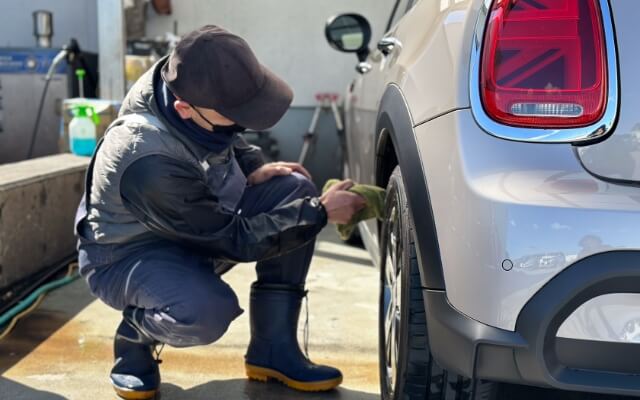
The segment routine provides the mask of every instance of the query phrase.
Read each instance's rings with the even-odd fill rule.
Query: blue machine
[[[0,48],[0,164],[24,160],[27,156],[36,119],[37,110],[44,87],[45,77],[54,57],[59,53],[60,49],[30,49]],[[34,144],[33,157],[59,153],[59,134],[61,130],[61,105],[63,100],[69,96],[69,88],[66,63],[62,62],[57,68],[49,85],[42,113],[41,120]]]

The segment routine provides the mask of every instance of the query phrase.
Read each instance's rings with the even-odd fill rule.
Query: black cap
[[[161,76],[171,91],[179,98],[197,107],[213,109],[225,117],[244,127],[256,130],[269,128],[279,121],[291,104],[293,93],[289,85],[260,63],[245,40],[217,26],[207,25],[184,36],[172,52],[162,69]]]

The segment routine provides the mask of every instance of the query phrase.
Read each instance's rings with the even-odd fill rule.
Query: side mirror
[[[325,36],[331,47],[339,51],[351,53],[356,53],[360,61],[365,61],[369,53],[369,43],[371,39],[371,28],[369,23],[366,18],[358,14],[342,14],[328,19],[325,26]]]

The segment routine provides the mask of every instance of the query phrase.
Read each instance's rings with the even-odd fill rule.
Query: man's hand
[[[251,185],[256,185],[267,181],[273,177],[285,175],[289,175],[293,172],[297,172],[303,175],[309,179],[311,179],[311,175],[309,173],[301,164],[293,162],[273,162],[265,164],[251,173],[247,178],[248,183]]]
[[[364,198],[356,193],[346,191],[355,184],[350,180],[345,180],[336,184],[323,194],[320,200],[327,212],[329,222],[336,224],[346,224],[352,219],[353,215],[362,209],[366,204]]]

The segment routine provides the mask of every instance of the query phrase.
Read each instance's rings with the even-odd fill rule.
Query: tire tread
[[[399,390],[392,399],[389,399],[383,387],[383,400],[496,400],[497,384],[492,382],[470,379],[450,372],[441,368],[431,355],[427,328],[427,324],[419,265],[415,242],[413,219],[411,217],[399,167],[396,167],[391,176],[387,190],[387,208],[389,204],[389,197],[396,195],[398,199],[401,222],[401,226],[405,227],[406,265],[406,270],[402,273],[408,275],[408,300],[407,325],[408,335],[406,347],[406,366],[401,369],[402,373],[397,386]],[[383,229],[382,236],[387,233]]]

